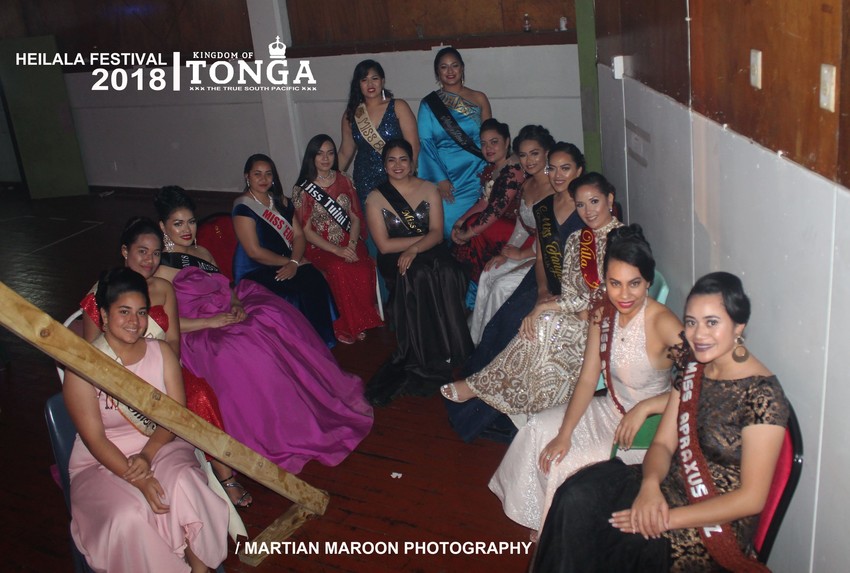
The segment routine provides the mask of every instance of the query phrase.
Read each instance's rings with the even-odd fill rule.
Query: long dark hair
[[[323,145],[327,142],[332,143],[334,150],[334,160],[331,168],[338,171],[339,167],[336,144],[328,134],[318,134],[309,141],[306,147],[296,185],[305,179],[312,180],[316,179],[318,172],[315,165],[315,158]]]
[[[373,70],[378,74],[381,79],[385,80],[385,72],[381,65],[376,60],[368,59],[360,62],[356,65],[351,80],[348,100],[344,116],[349,122],[354,117],[354,113],[356,109],[364,100],[360,87],[360,82]],[[384,97],[389,98],[393,98],[393,93],[384,87]]]
[[[257,153],[252,155],[246,160],[243,171],[243,174],[247,177],[254,165],[259,162],[266,162],[271,166],[273,178],[272,187],[268,190],[274,197],[280,197],[282,193],[282,187],[276,166],[273,160],[267,155],[261,153]],[[247,178],[244,191],[248,190]]]
[[[520,144],[526,141],[534,141],[540,144],[546,154],[554,147],[556,143],[547,128],[539,125],[525,125],[520,131],[518,135],[514,138],[512,146],[514,153],[519,154],[519,150]],[[573,156],[574,162],[578,160]]]

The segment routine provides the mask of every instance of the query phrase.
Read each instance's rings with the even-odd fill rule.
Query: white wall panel
[[[617,190],[618,200],[623,207],[625,219],[631,221],[630,216],[628,190],[628,177],[626,171],[626,141],[623,81],[614,79],[612,68],[601,64],[596,67],[599,87],[599,102],[602,143],[602,155],[603,173],[615,186]]]

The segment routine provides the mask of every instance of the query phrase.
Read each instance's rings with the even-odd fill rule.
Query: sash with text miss
[[[292,249],[294,237],[294,231],[290,223],[281,215],[277,212],[262,205],[255,200],[244,197],[240,197],[234,203],[238,205],[243,205],[247,207],[256,214],[280,235],[289,249]]]
[[[421,226],[415,215],[414,211],[409,204],[395,187],[388,182],[384,182],[377,188],[396,212],[404,226],[413,233],[419,235],[425,235],[428,229]]]
[[[341,206],[320,187],[306,178],[298,184],[301,189],[312,197],[316,202],[324,208],[337,224],[347,232],[350,232],[351,226],[351,221],[349,216],[345,209]]]

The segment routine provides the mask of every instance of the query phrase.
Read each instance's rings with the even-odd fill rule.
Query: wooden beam
[[[0,324],[56,360],[62,363],[97,387],[122,401],[168,429],[181,438],[296,504],[264,531],[257,539],[280,540],[288,536],[310,516],[324,514],[329,501],[329,493],[313,487],[210,424],[111,359],[0,282]],[[265,555],[253,560],[255,566]]]
[[[242,546],[243,550],[238,553],[239,560],[252,566],[258,566],[269,553],[270,542],[285,539],[287,538],[304,523],[314,515],[310,512],[297,505],[293,505],[283,514],[262,532],[253,540],[257,545],[261,549],[255,553],[246,554],[244,543]]]

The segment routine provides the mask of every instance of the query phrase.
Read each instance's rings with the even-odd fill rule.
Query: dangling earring
[[[738,335],[735,340],[735,347],[732,354],[733,360],[738,363],[743,363],[749,358],[750,354],[747,348],[744,346],[745,340],[742,335]]]
[[[193,239],[193,247],[196,248],[197,248],[197,239],[196,235]]]
[[[382,87],[382,101],[386,101],[386,98],[385,91]]]
[[[164,251],[167,252],[172,252],[174,248],[175,244],[168,234],[164,234],[163,239]]]

